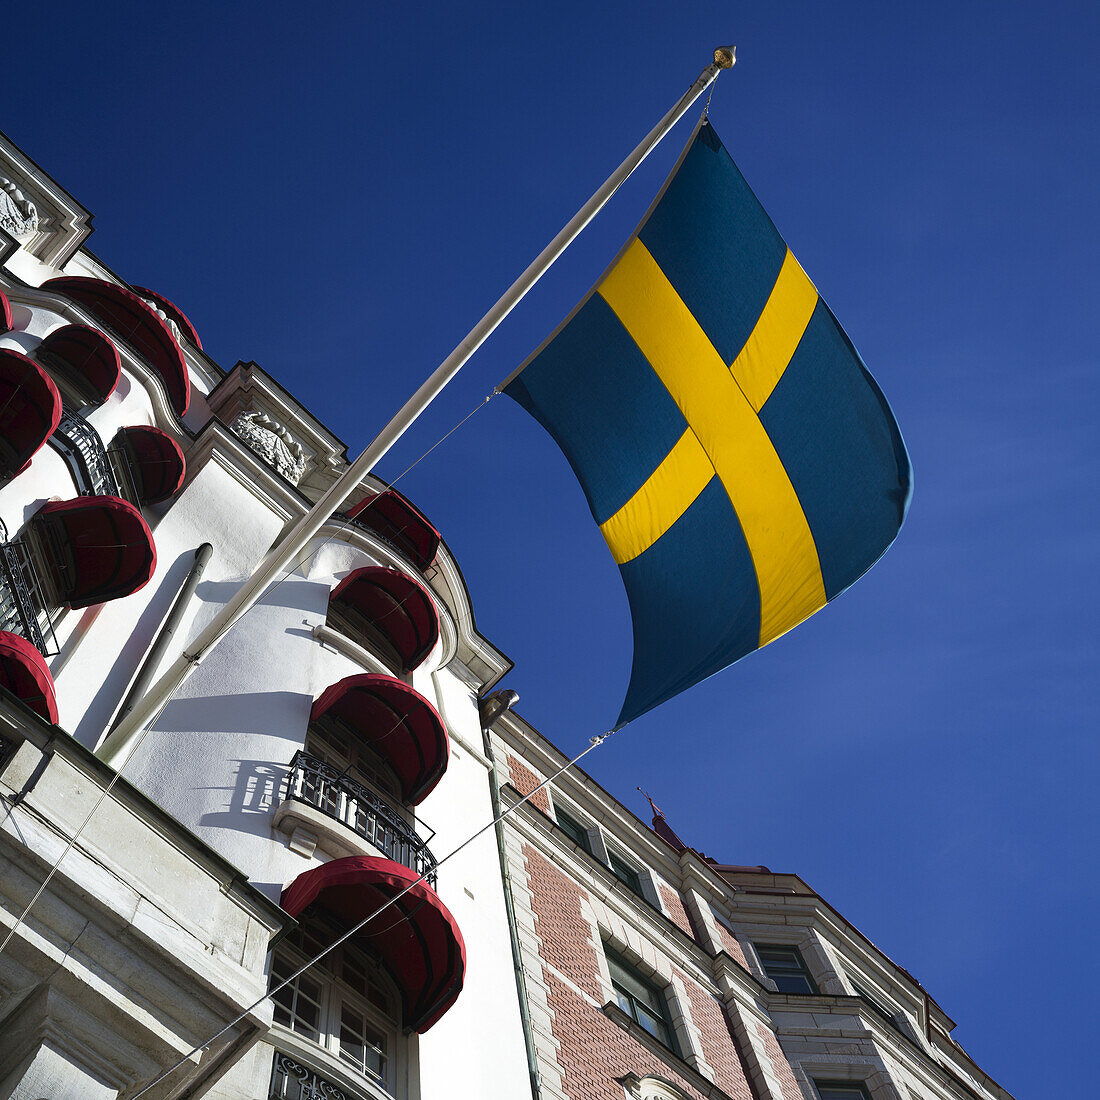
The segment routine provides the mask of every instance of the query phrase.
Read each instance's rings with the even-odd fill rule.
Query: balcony
[[[31,643],[44,655],[57,654],[58,648],[42,584],[26,545],[21,538],[7,542],[6,533],[0,523],[0,630],[19,635]]]
[[[390,859],[421,875],[434,887],[436,883],[436,861],[426,844],[404,818],[401,812],[376,791],[358,782],[322,760],[303,751],[298,751],[291,762],[285,789],[286,800],[303,803],[344,826]]]
[[[75,414],[66,407],[54,432],[49,441],[52,447],[60,453],[69,467],[80,495],[97,495],[133,498],[133,491],[123,492],[98,432],[82,417]]]
[[[360,1094],[339,1086],[289,1055],[276,1050],[268,1100],[360,1100]]]

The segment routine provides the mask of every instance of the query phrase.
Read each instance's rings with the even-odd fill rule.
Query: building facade
[[[499,685],[511,663],[478,629],[460,567],[429,520],[395,489],[368,477],[281,579],[194,670],[118,773],[106,761],[110,730],[347,465],[345,445],[254,362],[224,370],[209,358],[187,316],[161,293],[125,283],[88,250],[89,213],[13,144],[0,139],[0,939],[0,1099],[205,1097],[241,1100],[434,1100],[440,1098],[862,1100],[1007,1097],[950,1039],[952,1023],[924,991],[794,875],[717,864],[681,842],[658,814],[649,828],[577,769],[540,788],[566,759],[514,711]]]

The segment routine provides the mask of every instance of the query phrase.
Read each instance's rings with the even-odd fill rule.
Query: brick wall
[[[742,947],[733,933],[720,922],[716,921],[718,932],[723,950],[748,971],[752,971]]]
[[[736,1100],[753,1100],[753,1094],[745,1076],[741,1061],[734,1046],[723,1009],[719,1001],[684,974],[678,972],[688,996],[692,1021],[698,1031],[702,1056],[714,1074],[714,1083]]]
[[[665,914],[687,935],[692,938],[696,938],[686,909],[680,894],[661,882],[658,888]]]
[[[632,1071],[640,1076],[655,1072],[675,1082],[692,1100],[703,1100],[703,1096],[675,1067],[652,1053],[600,1010],[604,995],[599,979],[599,961],[593,941],[593,927],[583,910],[588,893],[538,850],[524,843],[523,853],[543,968],[543,978],[553,1019],[553,1035],[559,1046],[557,1061],[563,1068],[563,1088],[570,1100],[623,1100],[621,1078]],[[751,1100],[752,1095],[731,1042],[718,1001],[684,975],[678,975],[688,993],[690,1015],[700,1034],[703,1057],[717,1077],[716,1083],[735,1100]],[[688,917],[679,905],[685,926]]]
[[[803,1094],[792,1072],[790,1064],[779,1043],[772,1031],[761,1023],[757,1023],[756,1027],[758,1035],[764,1046],[782,1089],[784,1100],[803,1100]]]
[[[535,789],[541,781],[531,769],[509,754],[507,760],[511,783],[521,794],[525,796]],[[551,811],[545,787],[530,799],[530,803],[541,811],[549,816]]]

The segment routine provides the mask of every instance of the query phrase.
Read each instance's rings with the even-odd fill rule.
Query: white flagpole
[[[717,77],[720,71],[734,65],[734,46],[714,50],[714,62],[706,67],[690,88],[519,277],[435,371],[407,401],[375,439],[269,553],[232,598],[99,746],[96,754],[117,769],[129,758],[143,729],[206,654],[258,600],[266,588],[282,572],[421,413],[602,208],[623,183]]]

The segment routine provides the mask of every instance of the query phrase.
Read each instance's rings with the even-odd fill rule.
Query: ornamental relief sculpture
[[[26,198],[18,187],[10,180],[5,177],[0,177],[0,226],[14,237],[25,237],[39,230],[44,225],[40,218],[35,204]]]
[[[176,322],[153,300],[146,298],[140,299],[154,311],[169,329],[178,345],[182,345],[184,338],[180,329]]]
[[[630,1073],[623,1081],[624,1087],[630,1100],[688,1100],[687,1094],[664,1078],[650,1076],[640,1079]]]
[[[293,438],[286,428],[260,411],[249,411],[238,414],[229,429],[263,460],[296,487],[308,466],[304,450]]]

